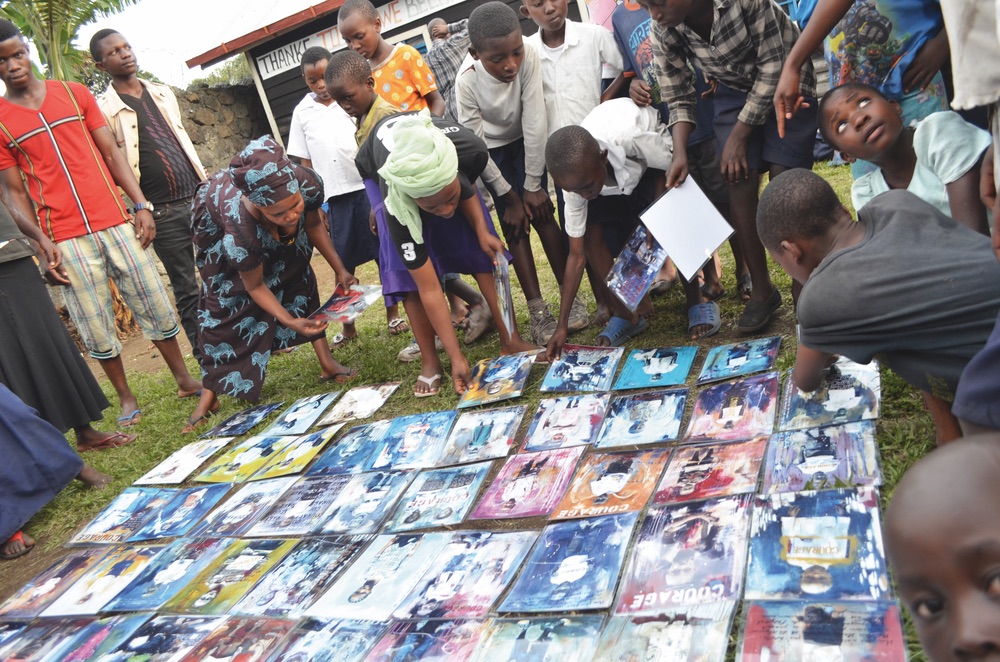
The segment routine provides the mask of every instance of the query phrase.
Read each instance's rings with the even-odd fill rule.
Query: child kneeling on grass
[[[387,233],[380,233],[380,241],[394,244],[397,265],[388,264],[383,272],[383,291],[390,294],[400,292],[421,355],[422,369],[413,393],[420,398],[440,392],[441,364],[433,345],[436,333],[452,363],[452,376],[456,393],[463,394],[470,382],[469,366],[459,347],[439,278],[442,272],[473,274],[487,302],[500,335],[502,354],[538,349],[520,338],[516,326],[509,335],[502,321],[491,270],[497,253],[505,249],[473,184],[489,161],[486,144],[466,128],[449,121],[411,113],[386,117],[375,126],[360,149],[355,163],[365,180],[376,216],[381,216]]]
[[[979,197],[979,181],[983,156],[991,142],[990,135],[951,111],[934,113],[921,120],[912,128],[904,125],[899,103],[889,100],[873,87],[858,83],[849,83],[825,93],[819,104],[819,128],[824,137],[850,163],[862,159],[877,166],[875,170],[857,178],[852,185],[852,200],[856,209],[861,209],[877,195],[893,189],[908,190],[965,226],[988,235],[987,211]]]
[[[856,224],[826,180],[811,171],[796,169],[777,176],[762,193],[756,221],[760,239],[774,260],[794,279],[803,285],[797,311],[801,334],[792,378],[798,388],[808,392],[820,387],[823,371],[837,353],[863,364],[877,357],[907,382],[921,391],[934,419],[939,443],[961,436],[948,408],[967,363],[987,343],[1000,308],[1000,267],[993,255],[989,238],[968,230],[908,191],[891,191],[880,195],[861,209]]]
[[[931,662],[995,659],[1000,648],[1000,604],[997,600],[1000,559],[1000,512],[996,507],[1000,494],[1000,484],[996,479],[1000,466],[1000,435],[994,434],[967,438],[937,449],[919,461],[906,472],[893,494],[886,513],[885,538],[888,557],[901,601],[910,613],[922,646]]]

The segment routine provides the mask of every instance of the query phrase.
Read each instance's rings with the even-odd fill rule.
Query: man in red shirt
[[[119,425],[132,426],[142,417],[137,400],[127,382],[114,323],[108,280],[112,278],[148,338],[154,342],[174,376],[180,398],[196,395],[202,385],[189,374],[175,337],[179,330],[176,317],[147,249],[157,233],[152,211],[91,93],[82,84],[40,80],[34,75],[23,36],[12,22],[0,18],[0,78],[8,88],[0,106],[0,198],[15,217],[34,218],[62,255],[47,273],[51,281],[67,286],[64,292],[68,310],[91,355],[99,361],[118,395],[122,410]],[[117,184],[135,204],[134,227],[117,191]]]

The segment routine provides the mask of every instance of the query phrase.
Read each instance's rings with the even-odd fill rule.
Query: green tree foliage
[[[252,83],[252,74],[245,54],[233,58],[215,69],[205,77],[198,78],[193,81],[191,85],[203,85],[209,87],[241,85]]]
[[[87,79],[92,62],[88,65],[89,55],[86,51],[77,49],[74,43],[81,28],[99,18],[120,12],[127,6],[134,4],[138,0],[9,0],[0,10],[0,14],[15,23],[32,43],[42,64],[46,67],[48,76],[53,79],[83,81]]]

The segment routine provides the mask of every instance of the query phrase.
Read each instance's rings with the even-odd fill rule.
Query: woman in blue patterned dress
[[[257,403],[271,352],[311,342],[319,360],[323,381],[344,382],[357,374],[333,359],[325,334],[326,323],[306,319],[320,304],[316,279],[309,263],[314,245],[334,270],[339,284],[346,287],[358,281],[343,266],[317,213],[323,201],[321,180],[312,170],[293,164],[269,135],[253,141],[230,162],[230,166],[199,186],[193,206],[192,232],[196,250],[196,263],[203,281],[199,302],[199,340],[203,354],[203,391],[198,404],[183,431],[190,432],[218,408],[217,394],[222,393]]]

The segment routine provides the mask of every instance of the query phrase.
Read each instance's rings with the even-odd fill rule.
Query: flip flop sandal
[[[332,338],[329,343],[331,348],[341,348],[353,342],[357,339],[357,336],[351,337],[347,337],[340,333],[336,333]]]
[[[5,553],[0,553],[0,559],[5,560],[12,560],[26,555],[35,547],[35,542],[30,545],[24,540],[24,532],[19,530],[4,543],[5,545],[13,541],[19,541],[25,547],[21,551],[9,554]]]
[[[715,289],[706,283],[700,289],[702,296],[710,302],[713,302],[725,295],[727,292],[725,288],[720,285],[719,289]]]
[[[327,383],[331,382],[339,384],[344,384],[358,376],[358,371],[355,369],[350,369],[344,372],[339,372],[326,377],[321,376],[319,381],[322,383]]]
[[[715,335],[721,329],[721,312],[718,304],[713,301],[711,302],[698,304],[688,309],[688,328],[689,334],[695,327],[707,325],[711,327],[708,331],[701,334],[697,339],[703,339]]]
[[[77,449],[80,453],[121,447],[133,443],[137,440],[137,436],[119,432],[108,437],[96,444],[82,447],[78,445]]]
[[[390,334],[394,336],[407,332],[409,328],[407,321],[400,317],[396,317],[388,322],[387,324]]]
[[[771,295],[766,302],[752,301],[747,303],[739,319],[737,328],[739,332],[746,334],[759,332],[765,328],[771,323],[774,313],[782,304],[781,295],[777,288],[773,288]]]
[[[676,277],[674,280],[659,279],[654,282],[649,291],[650,296],[654,297],[663,296],[669,292],[677,281]]]
[[[603,337],[609,339],[609,346],[615,347],[622,346],[624,342],[644,332],[648,327],[648,321],[644,318],[640,317],[637,323],[633,324],[626,319],[618,316],[612,316],[604,329],[598,336],[598,338]]]
[[[142,411],[138,408],[129,414],[118,417],[116,421],[119,427],[131,427],[137,425],[141,420]]]
[[[414,397],[421,398],[431,397],[437,395],[440,391],[440,386],[442,375],[439,373],[430,377],[426,377],[418,374],[417,381],[427,386],[429,390],[418,392],[415,388],[413,392]]]
[[[189,417],[185,425],[182,429],[181,434],[189,434],[193,432],[198,428],[209,421],[212,416],[212,411],[196,419]]]

